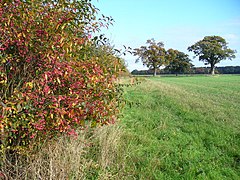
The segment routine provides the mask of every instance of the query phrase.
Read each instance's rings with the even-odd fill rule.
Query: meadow
[[[123,112],[124,116],[121,123],[125,130],[127,135],[126,139],[128,156],[127,161],[127,168],[131,169],[133,179],[240,179],[240,112],[239,108],[240,104],[240,76],[232,76],[204,76],[182,77],[165,77],[147,78],[139,85],[126,88],[125,97],[131,106],[126,106]]]

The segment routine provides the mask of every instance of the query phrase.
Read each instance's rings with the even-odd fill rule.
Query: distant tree
[[[133,75],[138,75],[138,72],[140,72],[136,69],[135,69],[130,73]]]
[[[191,63],[191,59],[189,59],[188,55],[184,53],[177,50],[171,49],[170,48],[167,52],[166,59],[167,59],[169,63],[166,67],[166,71],[167,70],[171,72],[176,74],[176,76],[180,73],[185,73],[190,71],[191,67],[193,67],[193,64]]]
[[[215,65],[221,61],[227,59],[233,60],[231,59],[235,58],[235,55],[236,51],[228,48],[227,45],[227,43],[225,39],[219,36],[205,36],[203,40],[199,41],[193,45],[189,47],[188,46],[188,50],[194,52],[195,56],[199,56],[199,61],[201,61],[205,62],[206,65],[210,64],[210,72],[213,76],[215,73]]]
[[[194,67],[193,69],[193,73],[196,74],[207,74],[208,72],[208,68],[206,67]]]
[[[224,67],[219,67],[215,68],[219,71],[220,74],[240,74],[240,66],[226,66]]]
[[[150,46],[142,46],[139,48],[134,49],[133,54],[135,56],[139,56],[136,61],[136,64],[140,60],[142,61],[143,65],[146,65],[149,69],[153,69],[154,73],[153,72],[153,76],[156,76],[157,72],[157,69],[166,64],[166,58],[165,60],[166,52],[163,42],[158,42],[158,43],[153,39],[151,39],[146,42]]]

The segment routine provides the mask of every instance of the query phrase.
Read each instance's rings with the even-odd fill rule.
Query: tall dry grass
[[[48,180],[77,179],[123,179],[128,174],[125,174],[125,159],[127,156],[125,152],[125,146],[122,138],[123,130],[116,124],[93,129],[87,129],[80,131],[77,139],[72,138],[65,136],[60,137],[57,139],[49,141],[45,145],[41,147],[39,151],[33,155],[27,157],[25,156],[19,156],[15,157],[14,164],[4,158],[4,162],[0,170],[10,179],[33,179],[31,180],[39,179],[43,180],[48,179]]]

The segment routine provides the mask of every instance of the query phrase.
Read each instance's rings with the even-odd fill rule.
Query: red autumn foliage
[[[118,111],[119,97],[119,91],[118,87],[114,82],[122,66],[120,59],[113,54],[110,49],[103,46],[96,45],[91,39],[90,33],[98,30],[104,24],[100,21],[96,21],[96,9],[91,4],[89,0],[77,2],[73,1],[55,1],[43,2],[35,0],[29,1],[23,1],[15,0],[13,1],[1,0],[0,11],[1,18],[0,23],[0,92],[1,98],[0,120],[1,140],[2,148],[10,147],[14,148],[19,147],[28,147],[30,142],[37,139],[41,141],[60,133],[65,133],[76,136],[77,135],[75,129],[80,127],[101,125],[113,122]]]

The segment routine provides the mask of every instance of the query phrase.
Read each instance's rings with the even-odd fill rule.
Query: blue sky
[[[240,0],[92,0],[93,4],[100,9],[100,13],[108,16],[112,16],[115,21],[113,26],[106,30],[101,31],[103,32],[117,48],[121,48],[125,45],[133,48],[137,48],[145,44],[147,39],[155,38],[155,40],[164,42],[166,49],[173,48],[189,54],[189,57],[192,59],[195,66],[204,66],[204,62],[199,62],[197,58],[193,59],[193,55],[193,54],[187,51],[187,47],[204,38],[204,36],[215,35],[219,35],[226,39],[230,48],[236,50],[237,50],[236,58],[232,61],[226,60],[216,66],[235,65],[240,65]],[[135,69],[146,69],[140,62],[136,64],[135,62],[136,56],[128,55],[123,57],[126,61],[129,70],[131,71]]]

